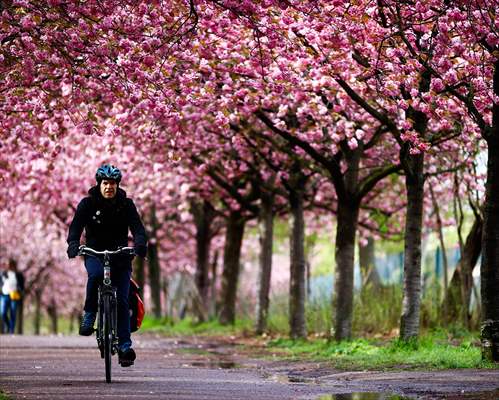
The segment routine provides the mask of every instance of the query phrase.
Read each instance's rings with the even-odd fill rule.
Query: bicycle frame
[[[111,383],[111,356],[118,352],[117,317],[117,297],[116,288],[111,283],[111,255],[124,254],[134,255],[133,247],[124,247],[114,251],[97,251],[85,246],[80,246],[79,255],[85,255],[97,257],[103,256],[104,279],[98,290],[98,310],[96,338],[101,357],[105,359],[106,378],[106,382]]]
[[[111,336],[112,340],[111,347],[111,354],[113,355],[117,353],[118,342],[117,329],[117,298],[116,287],[111,285],[111,276],[110,255],[106,253],[104,256],[104,279],[98,290],[98,308],[97,331],[97,335],[96,335],[98,346],[101,351],[102,358],[104,358],[104,342],[105,338],[104,327],[104,318],[106,317],[104,314],[104,299],[107,295],[109,298],[110,310],[111,314],[110,318],[111,324]]]

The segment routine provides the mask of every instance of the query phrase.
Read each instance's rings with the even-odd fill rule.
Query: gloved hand
[[[73,241],[69,243],[67,251],[68,258],[75,258],[78,254],[80,245],[79,242]]]
[[[134,247],[135,254],[140,257],[143,258],[146,256],[147,252],[147,245],[135,244]]]

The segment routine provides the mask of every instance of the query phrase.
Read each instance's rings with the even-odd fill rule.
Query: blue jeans
[[[116,261],[112,260],[111,265],[111,277],[112,285],[117,288],[117,330],[119,346],[126,344],[131,345],[129,304],[128,301],[131,273],[132,269],[130,260],[121,259]],[[86,290],[86,298],[84,307],[84,311],[91,312],[97,312],[98,306],[98,287],[102,283],[104,275],[103,264],[102,260],[94,257],[85,256],[85,267],[88,274],[88,278]]]
[[[9,333],[13,334],[15,329],[16,323],[17,310],[19,301],[11,300],[9,295],[2,294],[0,297],[0,314],[3,322],[2,333]]]

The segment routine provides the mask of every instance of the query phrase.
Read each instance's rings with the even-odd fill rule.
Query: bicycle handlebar
[[[112,251],[110,250],[98,251],[86,246],[82,245],[79,249],[78,255],[89,255],[98,256],[102,255],[106,256],[122,254],[135,255],[135,252],[133,247],[122,247],[116,250]]]

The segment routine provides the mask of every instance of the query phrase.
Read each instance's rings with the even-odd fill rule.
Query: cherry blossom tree
[[[400,335],[405,339],[418,335],[419,320],[421,245],[425,178],[448,167],[442,153],[462,146],[477,149],[480,136],[488,143],[489,161],[484,226],[483,284],[486,326],[483,343],[492,343],[498,314],[493,291],[495,235],[495,145],[497,94],[490,83],[497,72],[497,32],[493,2],[482,0],[473,5],[436,0],[402,3],[389,0],[348,2],[230,1],[108,3],[60,1],[34,2],[15,0],[3,7],[1,19],[7,30],[0,35],[3,82],[1,88],[2,145],[11,155],[24,155],[21,163],[2,153],[0,168],[6,172],[1,193],[2,206],[21,198],[9,184],[19,178],[25,192],[50,205],[46,213],[67,220],[81,181],[63,178],[74,190],[69,197],[65,192],[39,190],[40,181],[29,177],[39,169],[47,172],[41,187],[64,174],[64,164],[82,158],[68,155],[85,148],[81,143],[68,150],[69,141],[78,141],[76,132],[121,138],[120,142],[109,141],[109,148],[91,155],[94,166],[105,159],[119,161],[140,172],[136,188],[147,195],[142,198],[154,251],[169,247],[161,232],[169,223],[176,227],[190,204],[174,193],[161,200],[171,181],[184,174],[202,199],[211,201],[213,181],[226,193],[216,197],[228,210],[236,245],[242,239],[241,206],[262,200],[250,193],[257,185],[248,170],[257,153],[289,195],[287,200],[299,216],[303,169],[310,168],[334,185],[334,207],[338,221],[336,241],[337,261],[335,338],[350,338],[353,297],[353,256],[357,228],[368,207],[389,214],[406,202],[405,296]],[[383,204],[383,178],[403,169],[407,193],[392,204]],[[239,257],[236,248],[227,250],[226,265]],[[303,256],[298,250],[290,261],[302,266]],[[301,271],[293,281],[298,284],[304,280]],[[255,149],[256,137],[265,149]],[[151,177],[151,183],[142,184],[143,177]],[[201,276],[206,276],[206,266],[200,266]],[[301,242],[298,223],[295,237]],[[195,238],[193,229],[184,235]],[[67,171],[82,171],[81,165]],[[180,158],[184,167],[175,168]]]
[[[443,17],[428,5],[417,2],[413,5],[400,5],[384,2],[376,7],[370,7],[348,5],[348,18],[343,20],[345,3],[323,8],[321,14],[307,16],[309,24],[302,30],[295,29],[293,33],[305,47],[314,54],[320,66],[329,68],[326,72],[356,102],[394,134],[401,149],[401,159],[407,178],[408,195],[406,266],[406,298],[401,331],[402,337],[407,338],[417,334],[419,319],[420,234],[421,230],[423,195],[423,153],[429,144],[439,142],[446,136],[450,138],[455,135],[449,123],[456,115],[454,110],[461,105],[431,85],[433,74],[427,67],[421,72],[418,68],[420,60],[445,64],[445,60],[450,53],[442,51],[439,43],[445,43],[446,38],[455,34],[448,31],[440,33],[438,23],[448,17],[453,24],[459,18],[453,9],[448,9],[448,14]],[[487,75],[467,67],[474,64],[465,59],[466,74],[462,77],[475,79],[478,103],[482,108],[489,93],[482,83]],[[336,42],[322,39],[328,27],[341,39]],[[356,20],[365,20],[368,29],[360,30],[346,24]],[[427,107],[431,87],[440,96],[440,100]],[[476,126],[463,121],[466,133],[470,132],[476,137]],[[351,63],[337,63],[340,55]],[[473,55],[474,47],[472,42],[467,48]],[[406,113],[397,113],[397,107],[401,107]],[[450,111],[444,119],[447,104]],[[440,122],[435,125],[432,121],[432,117]],[[491,60],[484,58],[484,66]],[[339,33],[341,28],[344,32],[343,36]],[[415,60],[415,53],[421,58]],[[352,82],[352,76],[358,77]],[[406,59],[413,59],[411,64]]]

